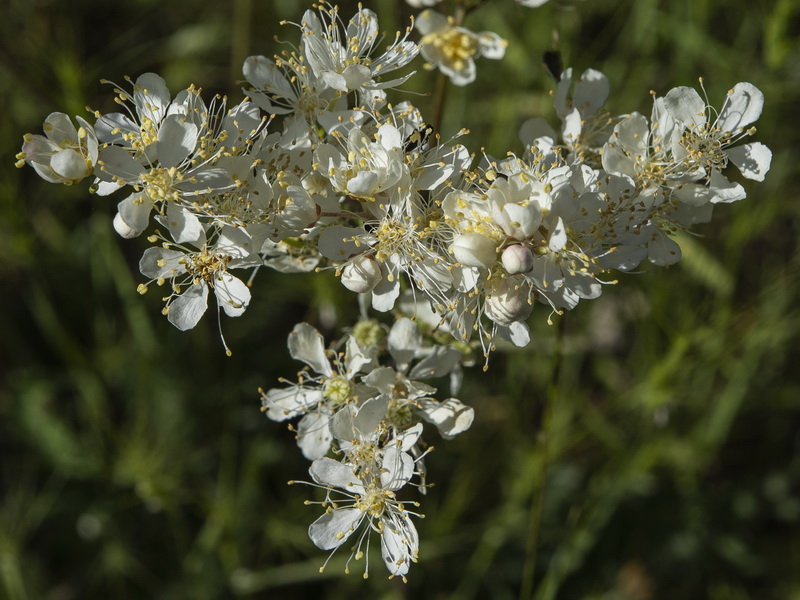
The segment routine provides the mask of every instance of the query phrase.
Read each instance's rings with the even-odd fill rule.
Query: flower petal
[[[762,111],[764,102],[764,95],[756,86],[747,82],[740,82],[735,85],[728,95],[718,117],[717,124],[724,131],[734,131],[740,128],[744,128],[758,119]]]
[[[358,527],[364,515],[359,509],[353,507],[336,509],[324,514],[311,524],[308,531],[309,538],[319,548],[323,550],[332,550],[342,545]]]
[[[183,331],[194,328],[207,309],[208,287],[205,283],[192,285],[169,305],[168,319],[174,326]]]
[[[752,180],[763,181],[766,174],[770,169],[772,157],[772,153],[768,147],[760,142],[757,142],[727,149],[728,157],[739,169],[744,177]]]
[[[330,363],[325,354],[323,337],[316,329],[307,323],[299,323],[293,329],[288,338],[288,347],[291,356],[295,359],[305,363],[311,367],[316,373],[330,377],[333,373]]]

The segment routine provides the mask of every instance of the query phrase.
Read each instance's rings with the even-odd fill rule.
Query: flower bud
[[[496,245],[494,241],[484,235],[476,233],[467,233],[456,236],[450,249],[458,262],[465,266],[472,267],[484,267],[489,268],[496,261]]]
[[[508,273],[512,275],[516,274],[529,272],[533,267],[533,254],[527,246],[516,244],[508,246],[503,250],[501,258],[503,266]]]
[[[377,261],[366,255],[359,255],[351,260],[344,268],[341,277],[342,284],[348,289],[357,293],[364,293],[370,291],[381,281],[382,277],[381,271]]]
[[[522,276],[516,276],[502,279],[487,296],[484,307],[486,315],[493,321],[499,325],[508,326],[515,322],[526,319],[531,314],[532,306],[528,301],[530,286]]]

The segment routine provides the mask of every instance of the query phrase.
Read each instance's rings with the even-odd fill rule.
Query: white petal
[[[195,149],[197,143],[198,129],[196,125],[185,120],[183,115],[170,115],[164,119],[158,132],[157,153],[160,166],[167,168],[174,167],[183,162]]]
[[[478,41],[481,55],[489,59],[502,59],[505,53],[508,42],[495,33],[491,32],[481,32],[478,36]]]
[[[710,178],[709,191],[713,194],[712,203],[729,203],[746,198],[746,192],[742,185],[738,183],[729,181],[724,175],[717,171],[712,171]]]
[[[678,244],[669,236],[659,229],[654,229],[651,240],[648,245],[648,257],[651,262],[657,265],[662,266],[670,265],[678,262],[681,257],[681,250]]]
[[[240,316],[246,309],[251,299],[251,293],[247,285],[237,278],[224,270],[218,274],[214,281],[214,288],[218,304],[228,316],[234,317]]]
[[[110,181],[114,178],[119,178],[126,182],[135,182],[146,170],[142,165],[135,161],[126,149],[118,146],[109,146],[100,150],[98,158],[98,164],[100,168],[96,169],[96,175],[101,179],[105,181]]]
[[[123,235],[123,237],[131,238],[139,235],[149,226],[149,217],[154,205],[152,201],[145,194],[141,193],[135,193],[123,200],[118,205],[118,215],[121,221],[128,229],[128,235]],[[122,235],[118,228],[118,232]]]
[[[319,237],[318,244],[318,248],[321,254],[328,259],[337,260],[345,260],[352,255],[359,254],[364,250],[351,240],[358,238],[364,235],[363,229],[342,226],[338,225],[334,225],[324,229]]]
[[[368,171],[364,170],[358,172],[356,176],[348,180],[347,185],[347,191],[356,196],[364,197],[371,196],[378,189],[379,175],[374,171]]]
[[[519,131],[519,137],[522,142],[527,145],[532,145],[539,137],[546,137],[555,142],[557,135],[555,131],[549,123],[543,117],[535,117],[524,122]]]
[[[383,452],[383,459],[381,465],[381,473],[380,477],[382,487],[389,490],[396,491],[405,485],[413,475],[414,471],[414,461],[410,455],[395,447],[388,447]]]
[[[420,401],[422,405],[421,415],[427,421],[435,425],[443,438],[448,439],[468,429],[474,420],[474,410],[453,397],[441,402],[425,398]]]
[[[398,364],[407,364],[413,359],[421,347],[422,343],[422,337],[416,323],[404,317],[397,320],[392,327],[387,340],[389,350],[392,356]]]
[[[607,77],[601,72],[594,69],[587,69],[580,77],[580,79],[576,82],[573,95],[573,105],[579,109],[583,115],[592,114],[604,104],[609,94],[609,83]]]
[[[204,235],[204,230],[200,221],[196,215],[185,208],[173,203],[169,203],[167,210],[166,219],[168,229],[174,241],[179,244],[198,242]]]
[[[167,249],[159,246],[147,248],[144,252],[139,264],[140,273],[152,279],[165,278],[171,278],[181,273],[185,272],[185,267],[179,262],[184,258],[185,254],[179,251]]]
[[[462,233],[455,237],[450,249],[457,261],[463,265],[469,267],[484,267],[489,268],[497,260],[497,244],[491,239],[479,233]]]
[[[548,243],[549,249],[555,252],[560,251],[567,244],[567,235],[563,220],[559,217],[557,222],[550,235],[550,239]]]
[[[309,470],[309,472],[315,482],[325,486],[330,486],[339,488],[356,493],[364,493],[364,486],[356,475],[351,466],[339,462],[330,458],[325,457],[314,460]]]
[[[449,24],[445,16],[433,10],[428,9],[419,14],[415,22],[415,27],[420,34],[424,36],[429,33],[442,30],[448,28]]]
[[[381,549],[382,557],[387,568],[393,576],[404,576],[408,572],[411,562],[416,559],[419,541],[417,532],[409,516],[405,514],[396,514],[391,521],[387,518],[383,518],[383,534],[381,538]]]
[[[250,56],[245,61],[243,67],[243,73],[247,81],[253,85],[256,89],[285,98],[290,99],[296,98],[296,93],[281,71],[272,60],[263,56]]]
[[[145,117],[158,124],[166,114],[166,110],[170,102],[170,94],[165,82],[159,75],[152,73],[146,73],[137,78],[134,87],[134,101],[137,108],[137,112],[140,117]]]
[[[207,309],[208,287],[204,282],[200,284],[193,285],[185,291],[169,305],[168,320],[179,329],[183,331],[193,328],[199,321]]]
[[[383,147],[388,150],[400,148],[403,146],[403,141],[402,136],[397,128],[389,124],[383,124],[377,131],[378,140]]]
[[[382,269],[383,279],[371,290],[372,303],[371,301],[372,308],[380,312],[389,312],[394,306],[396,301],[400,294],[400,287],[397,275],[393,275],[392,280],[388,278],[389,272],[385,269],[385,264]]]
[[[70,149],[65,149],[57,152],[51,157],[50,164],[52,169],[59,175],[70,181],[75,182],[91,174],[92,170],[87,164],[86,159],[77,151]]]
[[[288,388],[273,388],[267,392],[264,404],[268,418],[278,422],[287,420],[312,409],[322,401],[322,392],[318,389],[309,389],[294,385]]]
[[[330,363],[325,354],[323,337],[316,329],[307,323],[299,323],[293,329],[288,338],[288,348],[292,357],[309,365],[316,373],[330,377],[333,373]]]
[[[706,123],[705,107],[705,103],[694,88],[683,86],[671,89],[667,94],[664,99],[665,108],[673,118],[680,122],[687,127],[692,124],[696,127],[700,127]]]
[[[353,507],[336,509],[329,513],[324,514],[309,526],[308,534],[313,543],[322,550],[331,550],[336,548],[346,541],[359,525],[364,515],[359,509]]]
[[[48,139],[60,146],[64,143],[75,143],[78,139],[78,132],[68,115],[58,112],[53,112],[45,120],[43,124],[43,130]]]
[[[573,143],[577,141],[581,133],[584,121],[578,109],[576,108],[563,117],[562,135],[565,141],[568,141]]]
[[[304,457],[309,460],[315,460],[320,459],[326,455],[330,447],[333,438],[330,431],[329,424],[330,416],[319,413],[309,413],[302,418],[298,424],[297,429],[297,443]]]
[[[752,180],[763,181],[766,174],[769,170],[771,165],[772,154],[769,148],[760,142],[729,148],[727,151],[728,157],[740,170],[745,177]]]
[[[734,131],[739,128],[744,128],[758,119],[762,111],[764,102],[764,95],[756,86],[747,82],[740,82],[735,85],[728,95],[718,117],[717,124],[724,131]]]
[[[510,342],[517,347],[526,347],[530,342],[530,335],[529,326],[524,321],[516,321],[507,326],[499,327],[498,330],[502,338]]]
[[[414,366],[408,374],[411,379],[438,377],[444,376],[451,372],[461,359],[462,355],[459,351],[452,347],[439,346],[435,346],[434,351]]]

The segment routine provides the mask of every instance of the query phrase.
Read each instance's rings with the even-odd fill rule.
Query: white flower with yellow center
[[[346,140],[341,140],[341,147],[330,144],[321,144],[317,149],[315,154],[318,172],[329,179],[336,192],[367,202],[387,201],[400,188],[408,188],[408,170],[405,163],[403,149],[403,140],[397,128],[387,123],[378,128],[373,138],[363,132],[361,128],[355,127],[349,131]]]
[[[279,422],[303,415],[296,429],[298,445],[306,458],[312,461],[328,453],[333,438],[329,427],[330,418],[348,404],[364,401],[377,394],[375,390],[356,381],[358,375],[372,364],[374,358],[362,349],[352,336],[348,336],[345,345],[345,352],[333,355],[333,361],[326,352],[321,334],[308,323],[300,323],[294,327],[288,338],[288,346],[291,356],[309,366],[312,372],[304,371],[298,374],[298,383],[292,383],[287,388],[272,388],[262,396],[262,411],[271,419]]]
[[[43,129],[45,136],[29,134],[25,134],[22,150],[16,157],[18,161],[15,166],[20,167],[27,163],[31,165],[42,178],[49,182],[71,185],[91,175],[98,158],[98,142],[94,129],[82,117],[76,117],[79,127],[76,127],[65,113],[51,113],[44,122]]]
[[[247,285],[228,271],[250,254],[251,238],[239,228],[223,227],[215,237],[214,243],[202,243],[200,250],[192,250],[181,244],[164,241],[163,245],[147,249],[140,261],[140,272],[151,279],[148,283],[139,285],[139,293],[146,293],[150,284],[155,283],[159,286],[169,283],[171,293],[164,298],[166,304],[163,310],[169,321],[179,329],[186,330],[195,327],[206,311],[209,292],[214,291],[218,305],[228,316],[237,317],[244,313],[251,299],[250,291]],[[195,230],[191,224],[182,231]],[[206,236],[202,235],[200,240],[205,242]]]
[[[406,504],[397,499],[396,492],[409,481],[414,471],[414,461],[408,454],[395,447],[384,449],[374,457],[375,467],[366,469],[358,467],[363,465],[341,463],[328,458],[321,458],[313,462],[309,471],[315,483],[328,489],[327,498],[321,503],[327,511],[309,527],[309,537],[319,549],[335,551],[356,533],[356,540],[352,547],[346,570],[353,559],[359,560],[365,556],[370,536],[374,532],[380,535],[382,558],[391,575],[405,578],[411,563],[417,561],[419,538],[410,516],[423,516],[406,508]],[[368,560],[365,566],[364,576],[368,575]]]
[[[341,20],[336,6],[324,2],[319,5],[319,13],[309,9],[302,17],[301,27],[303,33],[302,48],[306,61],[316,76],[334,90],[344,93],[357,91],[366,103],[371,104],[374,96],[382,98],[384,89],[399,85],[408,79],[413,73],[391,81],[380,81],[381,76],[407,65],[418,53],[417,45],[407,40],[410,28],[403,34],[398,32],[393,43],[378,57],[372,56],[380,36],[377,18],[374,12],[361,7],[345,26]]]
[[[746,192],[740,184],[730,181],[721,173],[730,160],[746,178],[762,182],[770,167],[772,154],[766,146],[759,142],[735,145],[739,141],[755,133],[755,128],[750,126],[760,117],[764,101],[763,93],[751,83],[739,82],[729,91],[724,104],[715,119],[715,110],[707,104],[693,88],[685,87],[673,88],[664,98],[664,107],[677,123],[677,134],[673,136],[672,152],[675,160],[684,162],[691,167],[700,168],[708,178],[711,203],[738,201],[746,197]]]
[[[496,34],[488,31],[477,33],[460,26],[456,26],[452,20],[437,12],[429,9],[422,12],[417,18],[416,25],[422,35],[420,52],[432,68],[437,68],[449,78],[453,84],[461,86],[471,83],[476,77],[475,59],[481,57],[498,60],[504,57],[507,42]]]

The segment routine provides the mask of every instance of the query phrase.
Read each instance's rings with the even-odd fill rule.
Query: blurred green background
[[[470,372],[459,397],[477,410],[473,429],[452,442],[439,442],[428,463],[435,486],[423,500],[421,563],[412,567],[409,582],[387,581],[377,555],[368,581],[344,575],[337,559],[320,575],[324,554],[313,547],[305,532],[318,511],[302,504],[310,491],[284,482],[305,476],[307,465],[286,428],[260,415],[258,392],[297,370],[283,343],[295,322],[306,319],[332,337],[355,311],[354,301],[332,277],[259,273],[246,316],[222,322],[233,356],[225,357],[212,317],[187,334],[176,331],[160,314],[158,294],[137,295],[138,259],[147,243],[119,239],[110,227],[117,199],[90,196],[86,184],[68,188],[44,183],[32,170],[12,167],[25,132],[39,133],[43,119],[53,110],[86,116],[85,106],[111,111],[111,88],[98,82],[156,70],[175,92],[191,83],[239,99],[240,64],[248,54],[272,54],[279,49],[272,36],[296,42],[297,30],[277,27],[281,19],[297,20],[307,4],[293,0],[202,2],[195,0],[4,0],[0,25],[0,266],[4,308],[0,313],[0,597],[16,600],[223,598],[574,598],[603,600],[800,599],[800,236],[800,156],[800,7],[795,0],[555,0],[541,9],[523,9],[510,0],[487,1],[466,25],[498,32],[510,42],[505,61],[480,61],[476,85],[450,91],[443,133],[469,127],[469,148],[497,154],[520,147],[515,133],[523,120],[537,114],[554,119],[542,54],[557,41],[567,66],[602,69],[611,80],[610,112],[650,111],[650,96],[704,77],[711,102],[720,107],[726,90],[742,79],[761,87],[767,98],[757,137],[775,152],[772,170],[763,184],[748,183],[748,200],[716,209],[715,221],[679,238],[686,258],[668,271],[646,266],[548,327],[544,306],[531,317],[534,341],[527,350],[497,354],[488,373]],[[364,3],[378,11],[389,37],[413,10],[390,0]],[[435,74],[422,71],[408,90],[432,90]],[[407,96],[429,112],[430,96]],[[340,2],[345,15],[355,3]]]

